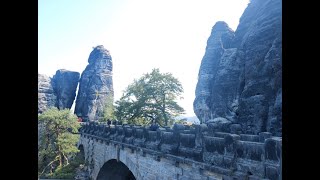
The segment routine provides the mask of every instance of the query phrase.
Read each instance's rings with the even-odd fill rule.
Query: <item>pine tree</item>
[[[38,170],[40,174],[47,173],[53,173],[57,168],[61,168],[69,164],[69,159],[73,156],[79,151],[76,146],[76,144],[79,140],[79,136],[77,133],[81,125],[77,122],[77,118],[69,109],[59,110],[55,107],[49,109],[38,116],[39,125],[43,126],[43,131],[40,135],[41,135],[39,144],[38,165]]]

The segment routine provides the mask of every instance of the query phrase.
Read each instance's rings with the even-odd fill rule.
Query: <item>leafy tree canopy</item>
[[[115,115],[118,120],[136,124],[149,124],[153,120],[162,126],[167,126],[173,124],[175,117],[183,113],[184,113],[184,109],[177,104],[176,99],[180,97],[181,99],[181,93],[183,92],[183,88],[179,80],[174,77],[171,73],[160,73],[160,69],[153,69],[151,73],[144,74],[140,79],[136,80],[126,88],[123,95],[120,100],[116,102],[116,108]]]

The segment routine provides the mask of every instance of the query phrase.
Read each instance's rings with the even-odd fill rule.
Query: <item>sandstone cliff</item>
[[[62,109],[66,108],[70,109],[72,105],[76,95],[76,90],[79,79],[80,73],[61,69],[56,71],[56,74],[52,78],[45,75],[38,74],[38,113],[41,113],[50,107],[57,107],[58,109]]]
[[[79,72],[75,72],[62,69],[56,71],[56,73],[53,77],[53,88],[56,95],[57,99],[55,106],[59,109],[63,109],[67,108],[70,109],[76,96],[76,91],[78,83],[80,76]]]
[[[234,33],[225,22],[218,22],[213,26],[211,34],[207,42],[206,51],[201,63],[196,90],[196,97],[194,103],[194,111],[201,122],[207,122],[210,126],[218,131],[235,132],[253,134],[257,134],[264,131],[270,132],[277,136],[281,136],[282,128],[282,20],[282,0],[252,0],[244,12],[236,31]]]
[[[80,79],[79,89],[76,101],[75,114],[89,120],[97,120],[102,117],[104,112],[106,109],[108,101],[113,101],[113,97],[114,93],[113,91],[112,68],[112,59],[109,51],[101,45],[94,48],[89,57],[88,61],[89,63],[83,72]]]
[[[49,77],[45,75],[39,74],[38,75],[38,113],[41,113],[45,111],[49,107],[55,106],[56,102],[57,102],[57,98],[54,92],[52,84],[52,78]]]

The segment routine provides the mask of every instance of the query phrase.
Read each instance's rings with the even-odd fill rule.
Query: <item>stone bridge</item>
[[[144,180],[220,180],[255,180],[262,179],[277,180],[281,179],[282,141],[282,137],[273,137],[269,132],[262,132],[258,135],[238,134],[234,134],[218,132],[210,132],[204,124],[192,127],[176,124],[172,129],[168,128],[160,128],[155,131],[152,131],[145,127],[128,125],[110,125],[94,122],[87,123],[82,125],[78,147],[84,154],[90,177],[94,180],[110,179],[119,180],[131,179]]]

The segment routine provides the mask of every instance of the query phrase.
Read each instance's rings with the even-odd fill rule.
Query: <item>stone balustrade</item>
[[[107,141],[111,141],[134,149],[143,148],[145,152],[157,152],[160,156],[164,154],[177,159],[188,159],[197,162],[206,164],[206,167],[218,167],[224,170],[220,172],[225,175],[224,179],[235,178],[255,177],[259,179],[265,178],[272,179],[279,179],[281,171],[281,165],[282,141],[281,137],[274,137],[268,132],[262,132],[258,135],[240,134],[234,134],[219,132],[209,133],[208,128],[203,124],[192,127],[177,124],[172,128],[159,128],[154,132],[147,127],[132,125],[108,125],[103,123],[93,122],[82,123],[82,127],[79,132],[85,136],[98,137]]]

